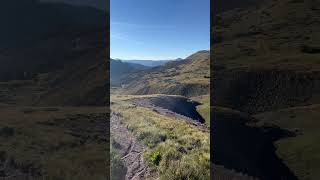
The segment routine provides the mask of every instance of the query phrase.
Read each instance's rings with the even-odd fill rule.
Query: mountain
[[[138,64],[150,67],[153,67],[162,65],[170,61],[168,60],[122,60],[123,62],[132,63]]]
[[[210,55],[209,51],[200,51],[183,60],[171,61],[161,66],[157,66],[149,69],[130,74],[130,76],[123,80],[123,84],[125,84],[125,89],[127,93],[132,94],[156,94],[160,93],[165,94],[173,94],[186,96],[190,97],[191,96],[203,95],[209,93],[210,65],[209,57]]]
[[[110,62],[110,80],[111,86],[120,86],[121,84],[120,80],[124,78],[126,76],[137,71],[148,69],[149,68],[145,66],[140,64],[130,63],[124,62],[120,60],[115,60],[111,59]]]

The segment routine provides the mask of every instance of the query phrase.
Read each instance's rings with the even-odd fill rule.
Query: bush
[[[150,160],[154,165],[158,166],[159,165],[162,158],[161,153],[158,151],[156,151],[152,153],[150,159]]]

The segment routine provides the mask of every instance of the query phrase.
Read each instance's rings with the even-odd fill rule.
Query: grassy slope
[[[84,132],[75,128],[73,132],[73,130],[55,123],[55,120],[68,121],[76,122],[70,118],[80,115],[84,117],[90,117],[90,114],[106,114],[106,108],[88,108],[84,107],[80,108],[66,107],[52,107],[48,108],[44,107],[1,107],[0,138],[1,143],[0,148],[5,154],[1,153],[1,158],[7,157],[12,158],[17,169],[27,171],[30,169],[35,169],[35,172],[41,173],[40,178],[50,179],[66,179],[105,179],[105,154],[106,150],[105,141],[100,141],[101,136],[106,136],[103,134],[99,134],[98,132],[92,133],[87,137],[81,136]],[[85,118],[78,121],[86,124],[90,122],[90,118]],[[80,136],[72,135],[73,133],[80,133]],[[95,140],[91,139],[91,135],[95,137]],[[11,131],[13,133],[7,133]]]
[[[123,122],[137,137],[141,141],[146,145],[145,157],[149,161],[149,165],[155,170],[159,171],[161,179],[209,179],[210,146],[209,133],[201,131],[195,127],[181,120],[161,115],[147,108],[135,106],[120,98],[120,99],[114,96],[112,99],[112,111],[120,113],[123,117]],[[161,158],[160,162],[155,161],[155,157]]]
[[[319,49],[318,41],[320,37],[318,32],[319,28],[314,22],[319,21],[319,17],[315,8],[318,4],[310,1],[304,1],[280,0],[281,1],[264,3],[260,8],[252,8],[248,10],[238,11],[233,11],[222,14],[218,20],[218,24],[215,30],[216,38],[221,40],[215,46],[216,58],[220,60],[217,63],[225,64],[228,69],[240,68],[247,69],[251,67],[272,68],[300,70],[304,70],[308,69],[319,70],[319,61],[316,54],[307,52],[303,46],[312,49]],[[303,66],[301,63],[303,58]],[[227,54],[223,52],[228,52]]]
[[[288,167],[292,169],[298,177],[302,180],[316,180],[320,175],[320,155],[319,157],[320,147],[318,141],[320,137],[320,131],[319,133],[320,124],[319,120],[320,116],[320,105],[310,105],[312,106],[297,107],[279,110],[280,111],[269,112],[256,115],[256,117],[264,121],[269,123],[273,123],[283,128],[293,129],[297,129],[302,133],[295,137],[280,140],[276,142],[278,155],[284,160]]]
[[[127,94],[171,94],[187,96],[193,96],[207,94],[209,90],[210,66],[209,55],[209,51],[200,51],[190,56],[184,60],[178,61],[170,62],[164,65],[153,68],[145,71],[132,74],[124,81],[127,85],[126,92],[127,90]]]
[[[107,100],[107,77],[108,79],[106,65],[107,61],[104,61],[105,55],[102,49],[97,51],[99,52],[94,51],[89,53],[82,59],[74,63],[66,65],[66,68],[62,69],[58,71],[47,74],[42,75],[39,82],[40,85],[44,85],[45,89],[36,100],[34,104],[47,105],[61,105],[59,104],[67,105],[94,105],[103,106]],[[98,55],[94,55],[95,52]],[[94,60],[93,62],[92,57]]]
[[[246,98],[247,94],[252,95],[256,99],[262,100],[275,98],[280,99],[285,96],[294,100],[294,91],[301,92],[298,88],[306,86],[305,84],[294,84],[294,80],[300,78],[309,77],[299,81],[306,82],[308,78],[312,80],[317,79],[320,65],[319,56],[319,27],[315,22],[319,22],[318,10],[320,2],[312,1],[281,0],[264,3],[261,7],[227,12],[217,17],[217,25],[214,29],[215,37],[215,57],[218,61],[214,61],[218,77],[225,81],[233,82],[225,77],[232,77],[237,81],[250,82],[250,77],[257,76],[257,84],[251,85],[254,87],[253,91],[260,93],[258,97],[245,90],[243,92],[231,94],[224,94],[227,96],[235,95],[234,101],[237,105],[242,99],[236,97],[242,97]],[[285,162],[288,166],[299,178],[304,180],[309,179],[315,180],[319,178],[319,147],[316,141],[319,137],[318,105],[298,107],[280,110],[281,106],[269,112],[259,114],[255,117],[276,124],[283,128],[296,128],[301,130],[303,134],[296,137],[284,139],[277,142],[277,153]],[[308,97],[310,97],[310,104],[319,102],[316,88],[312,88]],[[273,106],[275,104],[261,101],[255,104],[249,102],[245,105]],[[234,86],[230,86],[236,91],[240,91],[248,86],[249,83],[239,83],[239,89]],[[242,73],[247,73],[250,75],[243,79],[235,79],[234,77]],[[219,89],[217,88],[222,87],[219,83],[216,88],[221,91],[222,93],[232,91],[232,89]],[[279,72],[279,83],[276,79],[270,79],[276,76],[271,74]],[[293,76],[285,75],[286,71],[292,72]],[[279,90],[283,90],[284,93],[277,93],[274,89]],[[312,87],[317,86],[314,80]],[[281,78],[281,71],[284,75]],[[267,74],[262,72],[267,70]],[[273,101],[280,104],[282,102]],[[223,105],[228,105],[229,101]],[[290,104],[290,106],[295,106],[295,104]]]
[[[0,99],[0,115],[0,159],[1,165],[6,158],[12,159],[11,170],[18,170],[27,173],[30,169],[34,172],[29,179],[78,179],[105,179],[107,174],[106,152],[110,147],[106,147],[108,132],[102,133],[95,128],[106,128],[108,110],[104,107],[83,107],[87,105],[103,106],[107,99],[107,78],[108,73],[106,69],[107,51],[106,35],[107,15],[90,8],[73,8],[72,6],[59,4],[55,5],[50,3],[46,5],[37,5],[31,16],[26,18],[24,24],[37,24],[36,31],[28,32],[19,35],[15,32],[11,33],[19,46],[24,45],[20,48],[4,49],[1,53],[1,66]],[[5,17],[11,14],[21,19],[26,9],[31,10],[24,4],[30,0],[24,0],[16,14],[6,10],[1,14]],[[19,38],[21,35],[28,38],[27,44],[23,44],[24,38]],[[8,169],[4,169],[1,176],[8,172],[12,173]],[[13,2],[12,7],[16,9],[17,3]],[[39,24],[39,18],[46,21]],[[82,106],[82,107],[65,107],[68,106]],[[13,42],[9,35],[9,42]],[[38,14],[46,14],[42,17]],[[35,105],[46,107],[35,107]],[[88,25],[81,26],[84,23]],[[34,20],[33,16],[37,16]]]
[[[15,66],[27,64],[25,71],[31,76],[26,80],[23,78],[17,80],[13,80],[0,82],[0,102],[21,105],[42,105],[47,106],[51,105],[55,106],[66,105],[103,105],[106,101],[106,93],[108,89],[107,81],[108,77],[107,64],[106,42],[103,38],[106,33],[104,29],[94,29],[87,32],[80,29],[76,35],[68,32],[55,35],[41,41],[37,44],[31,44],[30,47],[22,48],[8,54],[8,58],[13,62],[7,65],[7,69],[18,74],[23,74],[23,70],[19,69]],[[75,38],[80,36],[82,38],[78,48],[74,48],[71,43]],[[63,43],[66,47],[60,47]]]
[[[209,179],[210,169],[210,141],[208,132],[202,132],[198,129],[181,120],[164,116],[157,113],[147,108],[133,106],[133,105],[124,100],[140,97],[151,97],[160,95],[161,93],[173,95],[198,96],[193,99],[204,104],[196,108],[205,119],[209,127],[210,125],[209,95],[199,96],[200,95],[209,93],[209,78],[210,74],[209,67],[209,54],[206,50],[195,54],[182,61],[169,63],[166,65],[134,74],[132,79],[129,80],[129,86],[125,89],[114,89],[112,93],[117,95],[112,96],[112,110],[120,113],[123,117],[123,123],[127,125],[129,129],[133,131],[140,141],[144,142],[147,147],[145,154],[145,159],[147,159],[149,164],[155,171],[160,172],[160,179]],[[192,92],[188,92],[183,88],[187,89],[191,87],[196,87]],[[125,94],[145,94],[140,96],[130,95],[122,95]],[[202,87],[201,91],[198,91],[198,87]],[[160,162],[158,162],[160,156]]]
[[[203,96],[193,97],[192,99],[198,102],[203,103],[201,105],[197,106],[197,110],[200,114],[205,120],[206,125],[209,127],[210,127],[210,121],[211,123],[210,116],[210,97],[209,95],[205,95]]]

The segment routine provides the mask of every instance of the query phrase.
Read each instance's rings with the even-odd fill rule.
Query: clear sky
[[[144,60],[168,60],[179,58],[184,58],[200,50],[208,50],[210,46],[210,0],[110,0],[111,32],[110,36],[111,38],[111,58]]]

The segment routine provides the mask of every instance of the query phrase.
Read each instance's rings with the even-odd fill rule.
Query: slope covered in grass
[[[197,106],[197,110],[205,120],[206,125],[209,127],[210,127],[210,121],[211,123],[210,114],[210,95],[202,95],[204,96],[193,97],[192,99],[202,104]]]
[[[210,71],[209,51],[200,51],[182,60],[169,62],[161,66],[159,66],[143,71],[131,74],[128,78],[123,79],[123,84],[125,84],[125,92],[128,94],[160,94],[181,95],[189,97],[194,96],[208,94],[209,91]]]
[[[315,1],[305,1],[281,0],[260,3],[258,7],[252,7],[224,12],[217,16],[217,20],[216,25],[213,31],[215,42],[215,61],[213,61],[215,90],[217,103],[221,106],[225,106],[247,112],[255,113],[298,105],[305,105],[312,103],[319,102],[319,87],[318,89],[319,65],[319,26],[315,23],[319,21],[318,11],[319,3]]]
[[[126,76],[130,76],[130,73],[133,73],[137,71],[148,69],[148,67],[140,64],[131,63],[130,61],[125,62],[121,60],[117,60],[111,59],[110,62],[110,85],[113,87],[117,87],[121,86],[121,79],[125,77]]]
[[[272,126],[276,125],[281,128],[297,131],[297,136],[278,140],[275,144],[277,156],[283,160],[285,164],[298,179],[319,179],[319,149],[315,140],[318,136],[317,107],[320,101],[319,90],[319,52],[319,28],[318,24],[319,18],[318,13],[320,5],[317,1],[278,0],[280,1],[263,1],[256,6],[222,12],[217,16],[212,38],[214,45],[215,60],[213,65],[214,105],[238,110],[253,115],[258,119]]]
[[[98,108],[50,107],[27,107],[5,106],[0,109],[1,114],[0,129],[0,148],[1,150],[0,163],[6,163],[6,167],[3,169],[4,177],[14,176],[18,179],[47,179],[51,180],[60,179],[73,179],[82,180],[91,178],[96,179],[105,178],[106,169],[105,156],[108,133],[106,129],[106,111],[104,107]]]
[[[134,105],[129,101],[124,100],[122,96],[113,96],[112,101],[112,111],[121,115],[123,124],[136,136],[138,140],[142,142],[146,148],[144,153],[145,159],[151,168],[160,174],[160,179],[170,179],[174,180],[183,179],[209,179],[210,169],[210,145],[209,134],[207,131],[203,131],[187,122],[177,118],[160,114],[148,108]],[[136,98],[133,95],[132,98]]]

